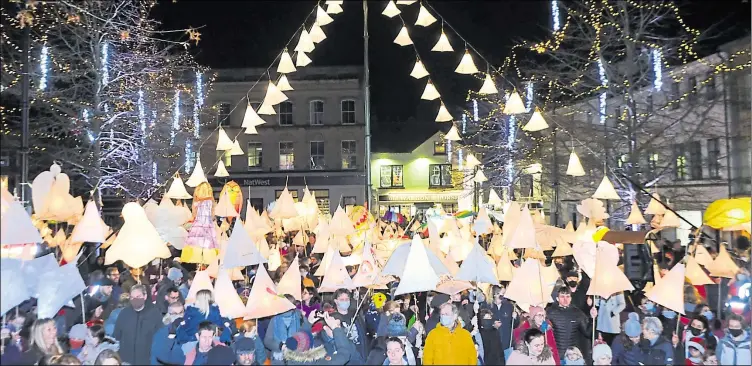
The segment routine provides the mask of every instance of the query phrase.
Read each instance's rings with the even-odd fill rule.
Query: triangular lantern
[[[402,294],[434,290],[439,282],[439,276],[435,272],[429,261],[428,252],[420,239],[416,236],[411,245],[406,260],[409,265],[405,266],[404,271],[400,276],[401,280],[395,292],[395,296]]]
[[[457,128],[454,124],[444,137],[446,140],[451,141],[460,141],[461,139]]]
[[[190,304],[195,302],[197,293],[201,290],[205,290],[214,291],[210,276],[209,271],[203,270],[205,271],[198,271],[196,272],[188,293],[186,297],[186,304]]]
[[[496,274],[499,281],[511,281],[513,278],[513,267],[510,259],[507,250],[503,250],[498,262],[496,266]]]
[[[241,128],[248,128],[260,125],[266,123],[256,112],[253,107],[250,103],[248,103],[241,126]],[[285,76],[282,77],[286,80]]]
[[[390,0],[385,8],[382,12],[382,14],[390,18],[392,18],[400,14],[400,10],[397,7],[394,2]]]
[[[487,178],[481,169],[478,169],[473,178],[473,181],[477,183],[482,183],[488,180]]]
[[[700,266],[693,256],[686,256],[686,271],[685,276],[694,286],[698,286],[714,284],[714,282],[705,272]]]
[[[331,235],[345,236],[355,234],[355,227],[343,208],[340,206],[338,206],[335,212],[329,225],[329,231]]]
[[[329,14],[338,14],[343,12],[343,10],[341,6],[341,4],[336,3],[332,3],[327,5],[327,10],[325,11]]]
[[[229,175],[228,171],[227,171],[223,161],[221,160],[220,160],[216,171],[214,174],[215,177],[228,177]]]
[[[294,89],[290,84],[288,79],[286,75],[282,75],[279,80],[277,84],[277,88],[281,91],[290,91],[294,90]]]
[[[231,150],[233,146],[233,143],[225,131],[222,127],[219,127],[218,134],[218,141],[216,147],[216,151],[222,151]]]
[[[96,204],[93,200],[89,200],[86,206],[84,214],[82,218],[75,226],[70,238],[70,241],[74,243],[87,242],[101,243],[105,242],[108,228],[106,224],[103,222]]]
[[[309,34],[305,28],[303,28],[299,37],[298,43],[294,49],[294,51],[298,52],[298,60],[299,62],[301,53],[308,53],[312,52],[315,48],[315,44],[311,39]],[[302,65],[295,65],[298,66],[304,66]],[[323,24],[318,24],[321,25]]]
[[[491,75],[487,73],[483,83],[479,91],[478,90],[478,94],[483,95],[495,94],[498,93],[498,89],[497,89],[493,80],[491,77]]]
[[[604,241],[600,241],[597,245],[597,250],[595,262],[595,270],[589,287],[587,291],[587,295],[595,295],[607,298],[616,293],[627,291],[633,291],[634,287],[624,273],[618,267],[619,255],[619,251],[614,245]]]
[[[8,246],[43,243],[43,240],[38,230],[34,225],[28,213],[19,202],[11,198],[10,202],[3,201],[3,211],[0,220],[1,224],[0,233],[0,244],[3,246]]]
[[[524,131],[534,132],[546,129],[549,127],[542,114],[536,106],[535,110],[527,124],[523,128]]]
[[[481,164],[479,160],[471,153],[468,153],[467,157],[466,158],[466,165],[468,168],[472,168],[476,166]]]
[[[403,26],[395,39],[394,38],[394,43],[395,43],[401,46],[405,46],[413,44],[413,43],[408,33],[407,27]]]
[[[215,216],[227,218],[240,216],[239,215],[230,199],[229,195],[227,191],[223,191],[220,195],[218,203],[214,208],[214,214]],[[237,221],[236,224],[237,227]]]
[[[274,284],[268,274],[264,266],[259,266],[250,292],[248,298],[253,300],[247,301],[246,305],[245,320],[253,319],[257,319],[269,317],[295,309],[295,305],[278,293]]]
[[[491,188],[489,192],[488,204],[494,206],[498,206],[503,204],[503,202],[499,196],[493,188]]]
[[[416,62],[410,74],[410,76],[416,79],[419,79],[429,75],[422,62],[418,59],[416,59]]]
[[[219,269],[216,280],[213,293],[213,297],[218,306],[222,316],[232,319],[243,317],[245,314],[245,306],[239,296],[237,291],[233,285],[229,270],[225,269]]]
[[[311,40],[315,43],[319,43],[326,39],[327,37],[323,30],[320,26],[319,24],[315,23],[312,27],[309,33],[309,36]]]
[[[436,22],[436,18],[431,15],[426,8],[422,5],[421,4],[417,19],[416,20],[415,25],[417,25],[425,27],[429,26],[435,22]]]
[[[582,166],[579,158],[573,149],[570,154],[568,165],[567,167],[566,174],[572,176],[577,177],[587,175]]]
[[[678,216],[674,212],[670,210],[666,210],[664,215],[660,222],[660,228],[678,228],[681,226],[681,222]]]
[[[662,215],[667,211],[664,205],[660,203],[660,196],[657,194],[652,194],[651,199],[648,205],[645,210],[644,214],[655,215]]]
[[[478,235],[486,234],[490,234],[492,229],[492,223],[485,207],[481,206],[478,212],[477,216],[473,222],[472,228],[476,233]]]
[[[632,204],[630,213],[626,221],[626,224],[631,225],[641,225],[646,223],[646,220],[644,218],[636,201],[633,201]]]
[[[724,244],[721,242],[719,253],[710,265],[706,267],[710,273],[710,275],[715,277],[734,278],[737,273],[739,272],[739,268],[729,254]]]
[[[474,74],[479,72],[474,62],[470,53],[466,49],[466,51],[458,65],[455,70],[456,73],[465,74]]]
[[[531,306],[544,306],[548,303],[553,301],[551,294],[555,285],[551,284],[547,284],[543,276],[543,269],[539,260],[535,259],[526,259],[519,268],[514,270],[513,279],[509,284],[505,293],[504,297],[514,301],[518,304],[527,304]]]
[[[112,245],[107,251],[105,255],[105,264],[108,265],[120,260],[132,268],[139,268],[151,262],[156,258],[161,258],[165,259],[171,257],[171,253],[165,242],[161,237],[153,225],[148,219],[144,210],[137,202],[130,202],[125,204],[122,210],[122,215],[124,223],[119,232],[117,237]]]
[[[68,264],[49,270],[44,273],[38,273],[34,275],[39,276],[38,289],[39,295],[36,302],[36,315],[42,317],[39,319],[55,317],[60,309],[67,303],[83,291],[86,290],[86,286],[79,272],[77,265],[78,260],[76,258]]]
[[[451,45],[445,33],[442,30],[440,37],[437,42],[433,47],[431,50],[437,52],[453,52],[454,50]]]
[[[273,106],[285,101],[289,99],[283,92],[278,89],[272,80],[269,81],[265,97],[263,103],[267,105]]]
[[[233,143],[233,147],[232,148],[229,152],[230,155],[233,156],[246,155],[240,146],[239,142],[236,138]]]
[[[517,114],[526,113],[527,109],[520,96],[515,89],[509,95],[504,105],[504,109],[503,109],[502,113],[508,115],[513,114]]]
[[[434,100],[441,97],[439,93],[433,84],[430,79],[429,79],[424,90],[424,91],[421,96],[421,99],[426,100]]]
[[[532,217],[527,206],[524,206],[520,213],[519,220],[516,226],[512,228],[513,232],[512,235],[507,244],[512,248],[519,249],[529,248],[534,249],[539,247],[536,240],[536,232]]]
[[[208,181],[204,173],[202,165],[198,155],[196,159],[196,164],[192,173],[184,184],[190,187],[196,187],[200,184]]]
[[[295,72],[296,70],[295,66],[290,55],[286,49],[285,49],[282,54],[277,68],[277,72],[283,74]]]
[[[604,175],[603,179],[598,187],[592,197],[598,199],[615,200],[619,200],[621,199],[607,175]]]
[[[460,269],[454,277],[457,280],[473,281],[477,283],[481,283],[498,284],[498,280],[495,271],[495,265],[478,243],[476,242],[468,256],[465,259],[460,267]]]
[[[393,275],[401,278],[405,278],[404,272],[408,266],[408,263],[413,264],[410,262],[406,262],[411,251],[412,246],[417,245],[425,246],[423,242],[418,235],[415,235],[410,243],[405,243],[401,245],[397,246],[382,269],[381,275]],[[427,250],[423,250],[426,254],[428,258],[428,261],[432,268],[434,273],[438,276],[450,274],[449,270],[443,263],[442,259],[437,256],[433,251]]]
[[[273,106],[264,101],[260,106],[257,112],[259,115],[275,115],[276,113]]]
[[[706,268],[711,265],[713,261],[712,257],[704,246],[700,244],[691,246],[689,249],[689,253],[693,253],[693,256],[698,263]]]
[[[435,119],[436,122],[447,122],[452,121],[453,117],[452,116],[447,109],[442,100],[439,110]]]
[[[573,255],[572,246],[568,243],[562,243],[558,245],[557,246],[551,256],[555,258],[556,257],[563,257]]]
[[[645,294],[647,298],[657,304],[681,314],[685,314],[684,307],[684,294],[685,272],[685,268],[684,264],[678,263]]]
[[[316,19],[316,23],[322,26],[329,24],[334,21],[333,20],[321,6],[317,7]]]
[[[320,293],[329,292],[334,292],[340,288],[347,289],[354,289],[356,288],[346,269],[341,256],[337,255],[334,255],[331,260],[318,290]]]
[[[302,299],[301,289],[302,283],[302,279],[300,271],[298,257],[296,256],[278,283],[277,288],[278,293],[283,294],[287,294],[293,296],[296,300],[301,301]]]
[[[296,61],[296,66],[301,67],[303,67],[309,65],[312,61],[305,52],[299,51],[298,50]]]
[[[297,210],[295,209],[293,197],[285,185],[285,187],[279,197],[275,202],[274,208],[270,214],[271,217],[275,219],[283,219],[292,218],[298,216]]]

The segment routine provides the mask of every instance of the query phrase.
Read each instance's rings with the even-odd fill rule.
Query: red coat
[[[551,323],[546,320],[548,324],[548,328],[545,333],[545,341],[547,346],[551,349],[556,365],[560,365],[560,358],[556,344]],[[519,343],[521,338],[525,331],[531,327],[529,321],[525,321],[517,328],[513,331],[514,343],[515,345]]]

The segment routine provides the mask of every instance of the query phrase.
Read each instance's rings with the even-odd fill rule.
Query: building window
[[[326,215],[330,214],[330,205],[329,190],[323,189],[325,190],[309,190],[315,197],[320,213]]]
[[[429,167],[429,187],[435,188],[438,187],[452,187],[452,175],[451,164],[430,164]]]
[[[674,144],[673,147],[674,156],[674,160],[675,180],[685,180],[687,177],[687,159],[685,153],[685,149],[683,144]]]
[[[248,145],[247,150],[248,166],[249,170],[262,169],[262,144],[259,142],[249,142]]]
[[[230,150],[227,150],[223,151],[217,151],[217,159],[221,158],[225,166],[225,167],[229,168],[231,166],[232,162],[232,155],[230,154]]]
[[[289,192],[293,198],[294,202],[298,202],[298,190],[294,189],[288,189]],[[275,194],[276,199],[279,199],[283,190],[277,190],[276,189]]]
[[[285,101],[280,103],[278,107],[278,111],[279,121],[280,126],[291,126],[294,124],[293,119],[293,103],[289,101]]]
[[[310,102],[309,108],[310,110],[310,115],[309,120],[311,125],[323,125],[324,115],[324,102],[320,100],[314,100]]]
[[[380,188],[399,188],[403,187],[403,165],[385,165],[380,167]]]
[[[693,141],[689,143],[689,155],[690,171],[690,175],[692,180],[698,180],[702,179],[702,160],[701,141]]]
[[[357,165],[357,158],[356,141],[352,140],[342,140],[341,143],[341,149],[342,169],[345,170],[352,169],[356,169]]]
[[[355,100],[342,100],[341,103],[341,112],[342,124],[356,124],[356,105]]]
[[[647,167],[648,165],[647,174],[648,179],[654,179],[657,173],[658,169],[658,159],[659,157],[657,153],[650,151],[648,152]]]
[[[709,74],[705,85],[705,90],[706,94],[705,95],[707,100],[714,100],[716,96],[716,80],[714,76],[715,75]]]
[[[446,145],[444,142],[436,141],[434,143],[434,155],[446,155]]]
[[[680,106],[679,98],[680,92],[680,84],[677,82],[672,82],[670,90],[669,101],[667,102],[671,103],[671,105],[670,109],[678,109]]]
[[[454,203],[443,203],[442,206],[445,212],[451,214],[453,214],[459,211],[458,208],[458,204]]]
[[[688,99],[691,103],[692,102],[696,101],[697,97],[697,80],[696,76],[692,76],[688,78],[689,84],[689,90]]]
[[[343,196],[343,205],[346,210],[350,209],[351,208],[356,205],[357,205],[357,200],[355,196]]]
[[[293,142],[283,141],[279,143],[279,170],[294,170],[294,147]]]
[[[325,168],[325,152],[324,141],[310,141],[310,168],[313,170],[321,170]]]
[[[221,126],[229,126],[230,124],[231,104],[227,102],[221,102],[216,105],[216,112],[217,124]]]
[[[718,138],[707,139],[708,172],[709,177],[716,179],[720,178],[720,139]]]

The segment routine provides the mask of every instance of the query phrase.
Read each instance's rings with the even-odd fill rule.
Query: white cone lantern
[[[253,108],[250,103],[248,103],[241,127],[242,128],[248,128],[258,126],[267,122],[261,118],[256,112]],[[287,79],[283,74],[282,78]]]
[[[105,242],[108,228],[106,224],[103,222],[96,204],[92,199],[87,204],[82,219],[75,226],[71,236],[70,241],[74,243],[85,242],[90,242],[101,243]]]
[[[436,122],[448,122],[453,120],[452,116],[447,109],[442,100],[439,110],[435,119]]]
[[[294,199],[289,191],[285,185],[285,187],[276,201],[275,205],[270,215],[273,219],[285,219],[292,218],[298,216],[297,210],[295,208],[294,203]]]
[[[579,158],[574,150],[570,154],[569,160],[566,172],[567,175],[577,177],[587,175],[582,166]]]
[[[549,128],[549,126],[542,115],[539,109],[536,107],[535,111],[528,122],[524,127],[523,125],[523,130],[527,131],[532,132],[543,130]]]
[[[527,109],[520,96],[515,89],[509,95],[505,103],[502,113],[508,115],[513,114],[517,114],[526,113]]]
[[[491,188],[489,192],[488,204],[494,206],[498,206],[503,204],[503,202],[499,196],[493,188]]]
[[[514,301],[518,304],[526,304],[532,306],[544,306],[548,303],[553,302],[551,294],[555,285],[545,283],[547,282],[543,277],[543,267],[538,259],[526,259],[518,269],[514,270],[513,278],[503,296]]]
[[[315,45],[306,29],[304,27],[301,31],[298,42],[295,48],[294,47],[294,51],[298,52],[298,57],[300,57],[300,53],[304,52],[309,53],[315,49]],[[323,25],[320,22],[319,25]],[[296,66],[301,66],[300,64]]]
[[[410,74],[410,76],[416,79],[419,79],[429,75],[422,62],[418,59],[417,59],[413,69],[412,70]]]
[[[216,147],[216,151],[222,151],[231,150],[233,146],[233,143],[225,131],[223,127],[219,127],[218,134],[218,141]]]
[[[407,27],[403,26],[395,39],[394,38],[394,43],[395,43],[401,46],[405,46],[413,44],[413,43],[408,33]]]
[[[224,191],[220,196],[218,203],[214,208],[214,215],[220,217],[227,218],[234,217],[238,217],[239,215],[230,199],[227,191]]]
[[[295,305],[278,293],[274,284],[268,274],[264,266],[259,266],[257,273],[246,304],[245,320],[269,317],[295,309]]]
[[[614,200],[619,200],[621,199],[607,175],[604,175],[603,179],[598,187],[592,197],[597,199]]]
[[[646,221],[642,214],[638,205],[636,201],[633,201],[632,204],[630,213],[626,221],[626,224],[631,225],[641,225],[646,223]]]
[[[435,17],[434,18],[422,4],[420,8],[415,24],[420,26],[427,27],[437,21]]]
[[[442,31],[440,36],[437,42],[433,47],[431,50],[435,52],[453,52],[454,50],[451,45],[445,33]]]
[[[649,203],[645,210],[645,214],[654,215],[661,215],[665,214],[666,210],[665,206],[659,202],[661,197],[657,194],[653,194]]]
[[[0,233],[0,244],[4,246],[9,246],[31,244],[41,243],[43,240],[38,230],[34,225],[28,213],[18,201],[11,199],[10,203],[3,200],[3,212],[0,219],[1,224]]]
[[[474,74],[479,72],[469,52],[467,49],[461,60],[458,66],[456,67],[455,72],[461,74]]]
[[[487,73],[483,83],[479,91],[478,90],[478,94],[483,95],[497,94],[499,92],[498,91],[492,78],[491,79],[491,75]]]
[[[220,160],[216,171],[214,174],[215,177],[228,177],[229,175],[228,171],[227,171],[223,161],[221,160]]]
[[[481,164],[479,160],[471,153],[468,153],[467,157],[466,158],[466,165],[468,168],[472,168],[476,166]]]
[[[382,14],[390,18],[392,18],[400,14],[400,10],[397,7],[394,2],[390,0],[385,8],[382,12]]]
[[[281,91],[277,88],[273,81],[269,80],[269,82],[263,104],[273,106],[279,104],[284,101],[288,100],[288,97]]]
[[[668,228],[678,228],[681,226],[681,222],[678,216],[674,212],[670,210],[666,210],[666,211],[661,220],[659,225],[661,229]]]
[[[557,246],[551,256],[555,258],[556,257],[563,257],[573,255],[572,246],[568,243],[562,243],[558,245]]]
[[[460,267],[460,269],[454,278],[457,280],[473,281],[479,283],[498,284],[498,279],[495,272],[495,266],[490,258],[477,242],[476,243],[471,251],[465,259]]]
[[[488,180],[487,178],[481,169],[478,169],[474,176],[473,181],[477,183],[482,183]]]
[[[695,257],[687,256],[686,259],[686,271],[685,275],[692,285],[697,286],[707,285],[714,284],[713,280],[709,277],[694,258]]]
[[[141,267],[151,262],[156,258],[161,258],[166,259],[171,257],[170,250],[155,228],[148,219],[142,207],[138,203],[130,202],[123,207],[122,215],[125,222],[121,228],[117,237],[112,245],[107,251],[105,257],[105,264],[109,265],[120,259],[130,267],[137,268]]]
[[[194,169],[192,173],[184,184],[190,187],[196,187],[200,184],[208,181],[204,173],[202,165],[200,160],[200,156],[197,156],[195,165]]]
[[[309,33],[309,36],[311,40],[315,43],[319,43],[326,39],[327,37],[323,30],[320,26],[319,24],[315,23],[312,27]]]
[[[496,266],[496,274],[499,281],[511,281],[513,278],[513,267],[510,260],[507,250],[503,250],[498,262]]]
[[[447,133],[444,138],[449,141],[460,141],[461,139],[457,128],[454,124],[449,131]]]
[[[288,79],[286,75],[282,75],[279,80],[277,86],[280,91],[291,91],[295,89],[290,85],[290,84]]]
[[[288,268],[288,270],[284,273],[277,286],[278,293],[283,294],[287,294],[293,296],[296,300],[301,301],[302,299],[301,289],[302,283],[302,279],[300,271],[298,257],[295,258]]]
[[[192,197],[187,191],[180,176],[176,174],[176,175],[167,192],[165,196],[172,199],[191,199]]]
[[[684,307],[684,294],[685,268],[684,264],[678,263],[646,293],[646,297],[655,303],[681,314],[685,314]]]
[[[333,20],[321,6],[317,7],[316,19],[316,23],[322,26],[329,24],[334,21]]]
[[[240,146],[240,145],[237,139],[235,140],[234,140],[232,149],[230,149],[229,154],[232,156],[246,155]]]
[[[233,285],[229,270],[225,269],[219,269],[213,293],[213,297],[219,308],[221,316],[233,319],[245,316],[245,306],[239,296],[237,291]]]
[[[329,14],[338,14],[343,12],[343,10],[341,6],[341,4],[332,3],[327,5],[327,10],[325,11]]]
[[[429,79],[424,90],[423,94],[421,95],[421,99],[426,100],[434,100],[440,97],[439,93],[433,84]]]
[[[299,51],[297,55],[296,62],[296,66],[301,67],[303,67],[309,65],[312,61],[305,52]]]
[[[329,225],[329,231],[331,235],[340,236],[346,236],[350,235],[355,234],[355,229],[354,225],[342,207],[338,206],[335,212]]]
[[[715,277],[734,278],[737,273],[739,272],[739,268],[729,254],[723,242],[720,246],[720,250],[718,254],[711,264],[705,267],[710,271],[710,275]]]
[[[688,253],[693,253],[694,259],[701,265],[707,267],[711,265],[713,261],[712,257],[707,250],[702,244],[691,246]]]
[[[602,241],[597,244],[597,250],[595,262],[594,276],[587,291],[587,295],[593,295],[607,298],[616,293],[624,291],[633,291],[634,287],[624,273],[618,268],[619,254],[618,249],[613,245],[607,242]]]
[[[430,291],[436,288],[439,282],[439,275],[433,269],[429,261],[428,252],[419,237],[415,236],[409,250],[406,260],[409,265],[405,266],[404,271],[401,275],[401,279],[394,296],[402,294],[425,291]]]
[[[337,254],[332,257],[328,267],[318,290],[320,293],[333,292],[341,288],[348,289],[355,289],[356,287],[349,275],[342,260],[342,257]]]
[[[282,54],[277,68],[277,72],[283,74],[295,72],[296,70],[295,66],[290,55],[286,49],[285,49]]]

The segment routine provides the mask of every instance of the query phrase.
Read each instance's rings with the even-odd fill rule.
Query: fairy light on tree
[[[557,0],[552,0],[551,3],[552,24],[552,28],[555,33],[561,29],[560,20],[560,12],[558,2]]]
[[[196,83],[195,88],[196,96],[194,102],[193,116],[194,128],[194,138],[198,139],[200,135],[200,125],[199,110],[203,107],[204,101],[203,88],[202,73],[198,71],[196,73]]]
[[[141,139],[143,144],[145,141],[147,125],[146,122],[146,115],[144,99],[144,94],[143,90],[138,90],[138,116],[141,129]]]
[[[179,130],[180,126],[180,91],[179,89],[175,91],[173,114],[173,119],[170,140],[170,144],[174,146],[177,131]]]
[[[49,68],[49,53],[48,47],[45,43],[41,48],[40,57],[40,79],[38,87],[40,91],[47,89],[47,83]]]
[[[107,42],[103,42],[101,49],[102,71],[102,85],[105,86],[109,83],[109,46]]]
[[[152,185],[156,186],[158,183],[158,166],[156,161],[153,161],[152,164],[152,169],[151,173],[152,181]]]
[[[185,159],[184,168],[186,173],[190,173],[192,166],[192,161],[191,161],[193,156],[192,149],[192,144],[190,140],[186,140],[185,155]]]
[[[473,99],[473,121],[478,123],[479,119],[478,103],[477,99]]]
[[[466,133],[467,127],[467,115],[463,113],[461,119],[462,134]]]
[[[603,91],[599,96],[599,120],[601,124],[605,124],[606,120],[607,112],[607,92]],[[608,81],[606,76],[606,72],[601,59],[599,58],[597,63],[598,67],[598,72],[601,85],[605,89],[608,85]]]
[[[654,89],[660,91],[663,83],[662,78],[663,59],[661,50],[658,48],[653,48],[651,52],[653,69],[653,85]]]
[[[82,117],[86,126],[90,125],[90,120],[89,111],[85,108],[82,113]],[[90,142],[94,142],[95,138],[95,137],[93,133],[90,129],[86,129],[87,135],[89,139]]]
[[[529,112],[531,111],[534,99],[534,83],[530,80],[526,85],[526,111]]]

